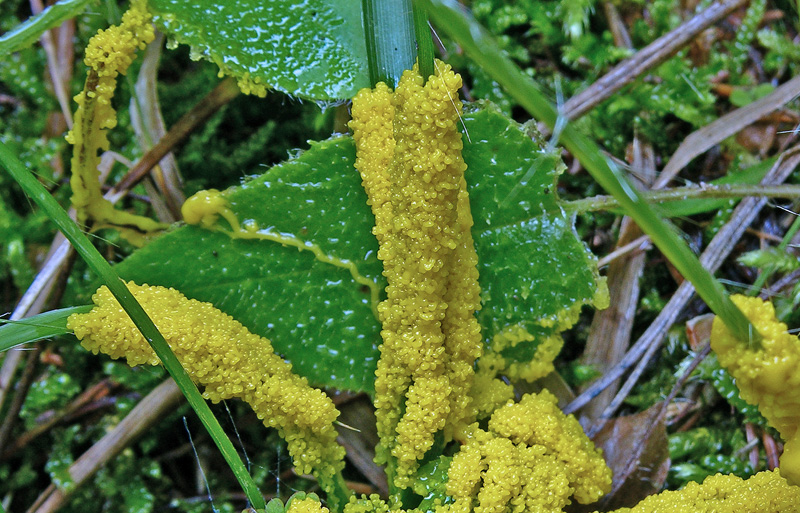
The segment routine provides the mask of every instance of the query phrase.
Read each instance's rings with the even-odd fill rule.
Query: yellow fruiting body
[[[337,432],[334,426],[338,413],[331,400],[321,391],[310,387],[306,379],[293,373],[291,365],[274,353],[269,340],[251,333],[238,322],[209,303],[188,299],[175,289],[131,283],[127,286],[158,328],[194,382],[204,386],[203,396],[214,402],[232,398],[241,398],[249,404],[266,426],[276,428],[287,443],[295,465],[300,473],[314,473],[322,483],[331,483],[335,474],[343,468],[344,449],[336,443]],[[125,358],[130,365],[148,364],[157,365],[160,361],[150,346],[107,288],[103,285],[93,296],[94,307],[89,313],[70,315],[67,325],[86,348],[94,353],[102,352],[113,358]]]
[[[74,118],[74,126],[67,136],[67,141],[74,146],[71,163],[72,171],[70,182],[73,194],[70,201],[76,210],[78,222],[85,223],[91,219],[101,225],[119,226],[122,233],[140,245],[144,240],[142,234],[159,230],[166,226],[149,218],[115,210],[110,202],[103,198],[99,181],[98,167],[100,160],[98,153],[109,149],[107,130],[115,127],[117,123],[116,113],[111,104],[119,75],[124,75],[134,58],[137,50],[142,49],[154,39],[154,28],[144,0],[133,0],[128,11],[124,13],[120,25],[101,30],[91,39],[87,48],[84,61],[89,70],[83,91],[74,98],[78,106]]]
[[[482,354],[483,346],[481,329],[474,313],[481,309],[478,264],[478,259],[471,232],[473,222],[467,189],[467,184],[462,172],[458,191],[455,239],[456,246],[451,256],[450,269],[444,298],[447,308],[442,325],[442,329],[445,336],[445,349],[449,359],[446,369],[448,379],[452,389],[450,411],[445,428],[445,438],[462,438],[464,430],[475,420],[475,409],[472,405],[472,395],[466,392],[472,389],[474,377],[474,363]]]
[[[545,337],[539,337],[535,355],[529,361],[508,363],[502,355],[503,350],[514,347],[522,343],[531,343],[538,340],[523,327],[519,325],[511,325],[494,335],[491,344],[481,359],[481,367],[494,369],[494,373],[501,373],[515,380],[523,379],[530,382],[545,376],[554,370],[553,364],[563,345],[563,340],[559,332],[555,332]]]
[[[311,497],[307,497],[302,499],[293,499],[286,510],[286,513],[329,513],[329,508],[323,507],[318,499]]]
[[[493,414],[486,431],[473,424],[467,442],[453,458],[448,471],[447,493],[454,499],[455,503],[437,508],[436,513],[474,512],[479,513],[538,512],[561,512],[571,501],[571,497],[584,504],[593,502],[611,489],[611,473],[605,464],[600,453],[582,431],[574,417],[564,415],[555,405],[555,397],[545,391],[539,394],[526,394],[518,404],[511,401]]]
[[[706,478],[701,485],[692,481],[679,491],[667,491],[647,497],[634,507],[615,510],[611,513],[785,513],[796,513],[800,504],[800,487],[792,486],[776,470],[761,472],[745,480],[734,475],[725,475],[719,474]]]
[[[351,497],[348,504],[344,508],[344,513],[387,513],[390,511],[402,511],[402,510],[391,508],[389,504],[380,498],[379,494],[370,494],[372,495],[362,497],[360,499],[354,496]]]
[[[711,339],[711,347],[717,354],[721,365],[726,368],[735,379],[743,399],[749,403],[756,405],[770,424],[777,429],[786,443],[780,462],[781,473],[791,484],[800,485],[800,390],[800,338],[787,332],[787,326],[776,319],[773,305],[760,299],[736,295],[731,298],[758,330],[762,337],[760,349],[754,350],[748,349],[745,343],[735,338],[718,316],[713,322]]]
[[[362,182],[375,218],[375,227],[373,231],[381,245],[386,243],[384,236],[390,225],[392,212],[391,205],[391,184],[389,176],[389,166],[394,156],[395,144],[393,133],[393,127],[395,108],[392,102],[392,93],[384,83],[378,83],[374,89],[362,89],[353,100],[351,128],[356,146],[356,168],[360,171]]]
[[[480,419],[488,418],[496,409],[514,398],[514,390],[511,384],[495,377],[496,373],[493,369],[485,369],[479,364],[478,370],[475,374],[473,381],[473,385],[470,390],[470,394],[472,399],[471,406],[475,418]]]
[[[419,461],[433,444],[434,433],[444,430],[446,440],[463,431],[473,418],[468,391],[472,381],[474,360],[481,355],[481,334],[474,312],[480,307],[476,255],[470,231],[472,224],[461,153],[463,145],[457,125],[462,107],[457,95],[462,80],[449,66],[437,61],[437,74],[423,81],[416,68],[404,73],[393,95],[383,83],[372,90],[363,90],[354,98],[352,125],[357,151],[357,165],[375,217],[374,233],[380,245],[378,257],[383,261],[387,298],[378,308],[382,329],[381,357],[376,375],[376,404],[380,440],[377,460],[388,463],[390,456],[397,460],[393,484],[405,489]]]
[[[574,495],[577,501],[583,504],[594,502],[610,490],[612,476],[602,457],[602,452],[591,442],[574,416],[567,416],[557,407],[557,399],[547,389],[538,394],[527,394],[517,403],[510,402],[493,414],[489,423],[489,429],[498,435],[507,438],[516,444],[535,445],[546,447],[548,453],[564,463],[570,484],[574,489]]]

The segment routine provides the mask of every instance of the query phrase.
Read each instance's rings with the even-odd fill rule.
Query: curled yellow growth
[[[464,177],[465,165],[461,156],[462,142],[458,127],[461,105],[457,93],[462,81],[446,64],[436,61],[437,73],[425,82],[416,69],[405,72],[393,94],[384,83],[371,90],[362,90],[354,99],[351,124],[357,149],[357,165],[376,220],[374,230],[387,282],[387,299],[378,308],[383,340],[375,384],[379,436],[378,461],[389,462],[390,455],[396,459],[397,467],[393,469],[394,485],[405,489],[420,460],[432,445],[435,433],[443,430],[448,440],[464,431],[474,417],[468,392],[473,377],[473,363],[481,352],[480,328],[473,314],[480,306],[476,255],[470,231],[472,221]]]
[[[290,365],[274,353],[269,340],[251,333],[242,325],[210,304],[190,299],[173,289],[129,283],[128,287],[158,328],[194,382],[204,386],[204,397],[214,402],[232,398],[241,398],[249,404],[266,426],[276,428],[287,443],[295,465],[300,473],[314,473],[325,489],[343,467],[344,449],[336,443],[337,432],[334,426],[338,413],[330,399],[321,391],[310,387],[306,379],[293,373]],[[67,325],[86,348],[94,353],[102,352],[115,359],[124,357],[130,365],[148,364],[157,365],[161,361],[107,288],[103,285],[92,297],[96,306],[88,313],[70,315]]]
[[[731,298],[758,330],[762,337],[760,350],[749,350],[743,342],[736,339],[718,317],[714,321],[712,329],[711,346],[718,356],[721,365],[726,368],[735,379],[743,399],[749,403],[756,405],[770,424],[777,429],[786,443],[780,461],[781,474],[791,484],[800,486],[800,386],[800,338],[787,332],[787,326],[776,319],[773,305],[760,299],[736,295]]]
[[[344,508],[344,513],[387,513],[390,511],[400,512],[404,511],[397,508],[391,508],[389,504],[381,499],[378,494],[372,494],[368,496],[365,496],[359,499],[353,496],[349,499],[349,503]]]
[[[594,502],[611,489],[611,472],[604,462],[601,451],[591,442],[574,416],[567,416],[558,408],[556,397],[546,390],[538,394],[527,394],[517,403],[510,402],[492,415],[489,425],[491,431],[517,444],[544,446],[547,454],[551,454],[565,465],[569,482],[574,489],[574,495],[577,501],[583,504]]]
[[[154,37],[154,30],[145,0],[133,0],[128,11],[124,14],[120,25],[99,31],[89,42],[84,61],[89,70],[83,91],[74,98],[78,106],[74,119],[74,128],[67,134],[67,141],[74,146],[71,163],[72,171],[70,182],[73,193],[71,201],[77,212],[77,218],[80,223],[85,223],[91,219],[101,226],[110,225],[119,227],[121,232],[140,245],[144,240],[142,234],[159,230],[166,226],[149,218],[115,210],[110,202],[104,199],[100,188],[98,167],[100,160],[98,152],[110,149],[106,131],[117,125],[116,113],[111,104],[119,74],[124,75],[132,62],[138,49],[143,49]]]
[[[584,505],[593,502],[611,489],[611,472],[604,463],[601,453],[585,435],[574,417],[565,415],[557,408],[555,396],[545,391],[539,394],[526,394],[519,403],[510,402],[492,415],[487,432],[474,425],[470,439],[453,458],[448,473],[447,493],[455,500],[454,504],[437,508],[437,513],[473,512],[478,513],[504,513],[508,511],[526,511],[559,512],[571,502],[571,496]]]
[[[534,357],[526,362],[516,362],[508,363],[502,355],[502,351],[508,348],[512,348],[522,343],[530,343],[536,341],[536,338],[520,325],[511,325],[494,335],[490,346],[482,357],[480,363],[482,369],[492,369],[494,374],[501,373],[513,380],[521,379],[532,382],[547,375],[555,369],[553,364],[563,345],[563,339],[558,331],[545,337],[540,336]]]
[[[746,480],[733,475],[716,474],[705,479],[702,484],[691,482],[680,491],[667,491],[647,497],[633,508],[622,508],[611,513],[781,513],[797,513],[800,502],[800,488],[789,485],[776,469],[775,471],[762,471]]]

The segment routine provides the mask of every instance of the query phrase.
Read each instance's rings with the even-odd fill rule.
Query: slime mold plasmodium
[[[327,492],[344,465],[344,450],[336,441],[337,433],[334,424],[339,414],[328,396],[309,385],[306,379],[293,373],[291,365],[275,354],[269,340],[251,333],[236,320],[207,303],[189,299],[176,290],[154,286],[140,285],[130,282],[128,287],[158,328],[194,382],[204,387],[203,396],[215,403],[225,399],[240,398],[249,404],[266,426],[275,428],[287,442],[294,463],[300,473],[313,473]],[[129,365],[158,365],[160,361],[150,346],[107,288],[103,285],[93,296],[94,307],[89,313],[70,315],[68,324],[84,347],[96,354],[102,352],[113,358],[126,358]]]
[[[454,457],[448,472],[447,493],[456,500],[454,504],[438,508],[437,513],[453,512],[500,513],[508,511],[526,511],[559,512],[571,502],[570,497],[583,504],[594,502],[610,489],[611,473],[604,461],[601,453],[586,436],[575,418],[558,410],[556,398],[546,390],[538,394],[527,394],[517,403],[511,401],[493,413],[486,431],[473,424],[469,440]]]
[[[791,484],[800,486],[800,403],[800,339],[795,335],[789,333],[786,325],[776,319],[773,305],[760,299],[737,295],[732,297],[733,301],[749,319],[762,336],[759,349],[750,349],[741,341],[734,337],[718,316],[715,320],[712,329],[711,347],[717,354],[721,365],[726,368],[735,379],[742,398],[749,403],[757,406],[770,425],[776,428],[785,442],[784,451],[780,459],[780,473]]]
[[[99,181],[100,151],[109,150],[108,130],[114,128],[117,123],[116,113],[111,104],[119,75],[124,75],[134,58],[137,50],[142,49],[154,39],[154,29],[144,0],[133,0],[128,10],[123,15],[120,25],[101,30],[91,39],[86,50],[84,62],[89,69],[83,91],[74,98],[78,106],[74,118],[74,126],[67,136],[67,141],[73,145],[72,172],[70,183],[73,194],[70,201],[76,210],[78,222],[82,224],[92,221],[96,223],[95,227],[116,226],[122,234],[138,245],[143,244],[148,234],[167,227],[149,218],[114,209],[113,205],[103,197]]]
[[[286,509],[286,513],[329,513],[329,509],[321,505],[320,500],[315,496],[308,496],[301,499],[296,498],[291,501]]]
[[[458,127],[461,106],[457,93],[462,81],[447,64],[436,62],[437,74],[423,81],[416,68],[405,72],[393,94],[384,83],[360,92],[354,100],[352,125],[357,151],[356,162],[376,220],[373,232],[380,243],[378,257],[383,262],[387,299],[379,305],[382,341],[375,385],[379,437],[378,462],[394,464],[390,470],[395,486],[407,488],[416,466],[433,443],[436,432],[444,431],[447,441],[465,430],[474,417],[467,392],[471,387],[474,361],[481,355],[481,334],[474,312],[480,307],[476,255],[470,231],[472,222],[464,178],[465,164],[461,156],[462,142]]]
[[[561,512],[571,501],[571,497],[583,504],[592,503],[607,492],[611,484],[611,473],[605,464],[600,451],[593,446],[574,417],[563,414],[556,405],[556,398],[546,390],[539,394],[527,394],[517,403],[511,401],[495,411],[485,430],[475,423],[466,428],[464,443],[453,457],[448,468],[446,490],[450,503],[437,505],[431,510],[437,513],[450,513]],[[345,513],[358,513],[400,511],[375,496],[352,499],[345,509]]]
[[[594,501],[611,488],[610,471],[574,418],[564,416],[549,393],[528,396],[515,404],[511,387],[493,377],[504,362],[490,359],[475,372],[475,363],[482,355],[482,335],[474,313],[481,307],[476,254],[471,233],[472,221],[461,153],[462,143],[457,124],[462,106],[456,95],[461,80],[446,64],[436,61],[437,74],[425,82],[415,69],[405,72],[393,94],[384,83],[359,92],[353,103],[351,126],[357,149],[357,165],[375,217],[374,231],[388,284],[386,300],[379,307],[383,341],[376,377],[376,404],[380,442],[376,460],[388,464],[393,484],[400,489],[409,487],[420,461],[433,444],[434,436],[441,431],[445,441],[456,439],[462,443],[448,470],[447,495],[455,502],[436,506],[437,513],[455,512],[560,511],[573,498],[584,503]],[[352,498],[346,513],[398,510],[398,505],[372,497]],[[531,340],[521,327],[500,335],[499,348]],[[543,360],[526,374],[544,375],[552,368]],[[488,431],[480,428],[474,420],[492,415]],[[560,347],[543,352],[552,360]]]
[[[622,508],[609,513],[790,513],[797,512],[800,504],[800,488],[788,484],[778,470],[761,472],[745,480],[734,475],[716,474],[705,479],[702,484],[690,482],[683,489],[676,491],[666,491],[647,497],[632,508]]]

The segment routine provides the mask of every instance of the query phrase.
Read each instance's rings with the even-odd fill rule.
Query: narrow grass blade
[[[74,313],[85,313],[91,310],[91,306],[87,305],[50,311],[31,317],[12,321],[0,320],[0,353],[7,350],[20,345],[72,332],[66,326],[67,318]]]
[[[85,235],[49,193],[34,177],[5,145],[0,142],[0,163],[17,182],[25,192],[48,216],[54,222],[93,271],[99,275],[152,347],[185,396],[218,447],[255,509],[264,509],[265,501],[231,442],[227,437],[205,401],[150,318],[109,264],[91,243]]]
[[[391,1],[377,0],[363,0],[363,12],[370,79],[372,87],[379,82],[385,82],[390,88],[394,89],[404,70],[412,68],[416,57],[414,20],[410,0]]]

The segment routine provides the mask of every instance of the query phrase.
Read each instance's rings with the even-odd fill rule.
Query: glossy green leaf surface
[[[306,0],[298,2],[291,0],[241,0],[236,2],[165,0],[148,0],[156,25],[176,41],[192,46],[195,55],[208,57],[225,71],[238,78],[246,76],[285,93],[312,99],[327,100],[350,98],[360,89],[369,86],[367,61],[360,0]]]
[[[597,287],[597,277],[592,262],[593,258],[574,232],[571,219],[560,210],[555,192],[555,179],[564,167],[561,161],[545,151],[515,124],[499,114],[480,111],[465,116],[470,139],[465,144],[463,155],[468,165],[467,175],[474,221],[473,234],[479,256],[479,267],[484,307],[478,315],[487,338],[509,325],[523,323],[528,331],[534,332],[532,324],[547,320],[557,321],[566,309],[590,301]]]
[[[308,377],[313,384],[371,391],[380,340],[378,322],[372,313],[368,288],[356,283],[347,270],[318,261],[311,252],[263,240],[231,240],[227,235],[186,225],[164,235],[117,266],[120,275],[137,282],[174,287],[192,298],[210,302],[237,319],[252,331],[271,339],[276,351],[292,362],[296,371]],[[560,313],[591,301],[597,287],[594,260],[573,231],[571,220],[560,210],[553,192],[558,169],[539,166],[542,154],[538,146],[519,126],[491,108],[465,113],[464,122],[469,136],[464,149],[474,222],[473,232],[479,257],[483,303],[479,318],[487,337],[505,326],[557,318]],[[307,243],[318,245],[325,254],[355,262],[360,274],[385,287],[371,226],[375,223],[353,164],[356,156],[351,137],[344,136],[313,144],[310,150],[225,194],[241,222],[250,219],[274,233],[290,234]]]
[[[291,361],[296,371],[317,383],[336,383],[343,388],[362,390],[371,387],[372,376],[364,369],[375,369],[380,325],[370,309],[370,292],[354,282],[348,271],[316,260],[312,253],[269,241],[230,239],[227,235],[187,225],[165,235],[117,265],[117,270],[125,279],[173,287],[192,298],[209,302],[238,320],[250,330],[271,340],[276,350]],[[377,242],[371,234],[373,218],[360,185],[360,177],[353,167],[355,153],[351,138],[339,137],[316,144],[297,159],[276,166],[260,177],[236,188],[227,197],[240,220],[254,219],[262,227],[318,244],[324,253],[355,262],[363,276],[378,280],[382,268],[376,257]]]

